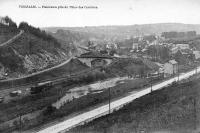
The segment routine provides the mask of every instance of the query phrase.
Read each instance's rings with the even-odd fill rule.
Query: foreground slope
[[[105,132],[112,133],[130,133],[143,132],[141,131],[155,133],[159,132],[163,132],[170,133],[168,132],[179,133],[190,133],[198,130],[200,126],[200,108],[199,104],[200,100],[199,96],[200,96],[199,84],[200,78],[196,79],[192,79],[189,81],[184,81],[184,83],[174,84],[162,90],[158,90],[154,92],[142,97],[127,105],[123,108],[109,115],[104,116],[93,121],[83,126],[78,127],[68,132],[71,133],[107,133]]]

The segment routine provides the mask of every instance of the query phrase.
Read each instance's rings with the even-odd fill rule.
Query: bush
[[[46,110],[42,113],[45,115],[51,115],[54,111],[55,113],[56,107],[53,107],[52,105],[48,105],[50,106],[47,106]]]
[[[10,24],[9,25],[9,27],[17,28],[17,27],[16,23],[12,21],[12,19],[7,16],[5,18],[6,23]]]
[[[28,25],[29,24],[25,22],[21,22],[19,26],[19,29],[21,29],[25,31],[26,32],[28,32],[38,37],[43,39],[43,40],[51,42],[49,41],[51,41],[55,43],[56,45],[55,46],[60,48],[61,46],[59,42],[58,44],[58,42],[55,38],[48,34],[44,31],[42,31],[38,28],[36,28],[32,26]]]

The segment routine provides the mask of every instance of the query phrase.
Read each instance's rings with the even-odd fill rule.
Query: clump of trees
[[[9,27],[17,28],[17,24],[13,21],[12,20],[12,19],[7,16],[4,18],[5,22],[9,24]]]
[[[21,22],[19,25],[19,29],[24,30],[24,31],[32,34],[40,38],[41,38],[46,41],[50,41],[55,43],[57,47],[58,45],[60,47],[61,46],[59,42],[58,44],[58,41],[53,37],[49,34],[48,35],[45,31],[38,29],[40,28],[36,28],[32,26],[25,22]]]
[[[23,63],[22,59],[15,55],[13,48],[9,47],[3,47],[5,48],[1,48],[0,51],[0,60],[3,65],[8,68],[10,68],[10,70],[15,71],[21,71],[22,69],[21,70],[22,66],[22,61]]]
[[[154,60],[157,61],[161,60],[162,61],[168,60],[170,57],[170,49],[168,47],[157,45],[152,45],[150,46],[149,46],[147,50],[147,54]]]
[[[14,35],[18,33],[19,31],[17,27],[17,24],[13,21],[12,20],[12,19],[7,16],[3,18],[2,18],[4,22],[2,23],[0,23],[0,28],[1,26],[0,32],[0,36],[2,36],[0,41],[1,43],[4,42],[10,38],[11,35],[12,37],[14,33]]]
[[[172,31],[170,32],[164,32],[160,35],[163,37],[167,39],[176,38],[182,38],[187,37],[185,38],[191,37],[195,37],[196,35],[196,31],[181,32],[178,32]]]
[[[150,43],[156,40],[156,36],[154,35],[147,35],[143,37],[143,39],[150,42]]]
[[[144,64],[142,60],[138,58],[136,59],[128,58],[130,59],[119,59],[115,61],[112,65],[107,67],[105,70],[105,72],[113,76],[119,76],[117,75],[123,76],[127,75],[134,76],[139,75],[140,77],[144,77],[149,70],[150,72],[150,69]]]

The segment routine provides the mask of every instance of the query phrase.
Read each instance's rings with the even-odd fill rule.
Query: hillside
[[[25,84],[29,84],[34,82],[35,83],[44,81],[52,79],[56,79],[64,77],[66,77],[66,75],[80,73],[78,72],[85,71],[88,67],[77,59],[71,59],[68,63],[64,64],[64,65],[57,68],[51,69],[53,70],[43,72],[38,74],[23,78],[17,79],[13,81],[11,86],[10,81],[8,81],[0,82],[0,89],[3,89],[11,87],[12,85],[17,86]]]
[[[148,63],[143,62],[142,59],[137,58],[135,59],[128,58],[126,59],[117,59],[107,67],[105,69],[106,72],[112,75],[113,73],[116,76],[124,76],[128,74],[128,75],[137,76],[138,76],[138,75],[142,77],[143,76],[144,76],[149,72],[150,72],[152,68],[148,65],[146,64]]]
[[[0,44],[3,43],[7,41],[14,36],[18,34],[16,33],[19,33],[19,30],[13,27],[6,26],[0,23]]]
[[[1,23],[0,32],[1,44],[6,41],[13,38],[17,34],[21,31],[23,31],[23,33],[12,41],[5,45],[1,46],[0,47],[0,77],[7,74],[8,72],[8,77],[19,77],[23,75],[25,75],[54,66],[68,59],[71,54],[68,53],[74,53],[70,51],[72,50],[68,48],[66,48],[60,43],[55,38],[43,31],[42,31],[38,28],[33,27],[24,22],[22,22],[18,27],[16,26],[14,27],[10,25],[6,25]],[[11,19],[10,20],[14,23]]]
[[[161,90],[154,91],[153,93],[144,96],[138,99],[127,105],[121,109],[109,115],[104,116],[88,123],[82,126],[75,128],[70,131],[66,132],[67,133],[123,133],[168,133],[195,133],[199,132],[200,121],[200,111],[199,105],[200,97],[199,99],[200,93],[199,88],[200,82],[199,84],[200,79],[196,80],[195,78],[190,81],[184,82],[186,83],[174,84]]]
[[[73,51],[77,53],[78,52],[76,48],[76,46],[87,46],[89,41],[93,40],[91,41],[95,42],[96,40],[98,43],[102,43],[103,41],[104,39],[105,41],[105,36],[97,33],[97,34],[85,32],[78,31],[74,31],[68,30],[59,29],[55,32],[49,32],[48,30],[49,34],[50,34],[54,37],[66,48],[71,48],[72,50]]]
[[[173,23],[160,23],[156,24],[148,24],[138,25],[120,26],[100,26],[82,27],[50,27],[42,28],[45,30],[51,32],[55,32],[59,29],[74,31],[79,32],[94,34],[105,35],[110,37],[111,38],[116,39],[116,36],[122,38],[124,38],[128,36],[135,36],[147,34],[160,34],[163,32],[175,31],[179,32],[192,31],[196,31],[199,35],[200,31],[200,25],[191,24]]]

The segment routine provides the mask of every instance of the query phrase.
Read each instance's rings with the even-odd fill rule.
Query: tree
[[[156,36],[154,35],[147,35],[149,36],[144,36],[144,40],[151,42],[154,42],[152,41],[156,40]]]
[[[161,36],[167,38],[165,39],[178,38],[184,38],[195,37],[196,35],[196,31],[181,32],[178,32],[172,31],[170,32],[163,32],[161,35]]]
[[[12,19],[7,16],[5,18],[5,22],[9,24],[10,27],[17,28],[17,24],[16,23],[12,21]]]
[[[55,46],[54,44],[54,47],[61,47],[61,44],[59,43],[58,42],[55,38],[48,34],[44,31],[42,31],[38,28],[36,28],[32,26],[25,22],[21,22],[19,25],[19,29],[24,30],[24,31],[32,34],[38,37],[39,38],[41,38],[46,41],[53,42],[54,42]]]
[[[148,47],[147,52],[148,55],[151,56],[152,59],[157,60],[168,60],[170,57],[170,51],[168,47],[157,45],[152,45]]]

